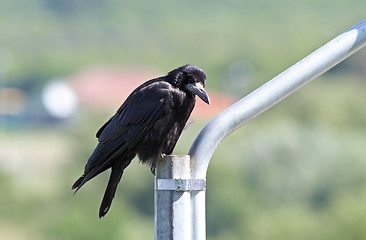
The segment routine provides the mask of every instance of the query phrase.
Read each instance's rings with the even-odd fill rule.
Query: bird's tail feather
[[[84,173],[80,178],[76,180],[74,184],[72,185],[72,189],[76,189],[75,190],[74,194],[87,182],[93,178],[101,172],[101,171],[96,172],[94,171],[95,172],[90,172],[87,174]]]
[[[82,175],[79,179],[76,180],[74,184],[73,184],[71,189],[76,189],[74,193],[74,194],[79,190],[82,185],[80,184],[84,181],[84,177],[86,176]]]
[[[93,169],[90,171],[86,173],[84,171],[84,174],[78,179],[75,182],[72,186],[72,189],[76,189],[75,190],[74,194],[87,182],[99,174],[107,169],[109,167],[105,167],[103,168],[99,168]]]
[[[118,162],[113,165],[111,169],[112,169],[110,177],[104,195],[99,211],[99,218],[100,218],[106,215],[109,210],[117,188],[119,182],[123,174],[123,170],[129,165],[130,161],[127,164],[125,163]]]

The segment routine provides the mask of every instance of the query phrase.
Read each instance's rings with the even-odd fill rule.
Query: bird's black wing
[[[168,83],[162,82],[154,82],[144,87],[136,89],[127,99],[117,112],[97,133],[99,143],[93,153],[90,157],[85,167],[85,175],[83,181],[78,187],[79,188],[86,182],[100,173],[111,167],[113,161],[129,153],[142,139],[145,136],[146,132],[154,126],[154,121],[165,114],[165,110],[169,104],[169,88],[172,88]]]

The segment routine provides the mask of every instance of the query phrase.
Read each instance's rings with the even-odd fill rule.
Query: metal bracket
[[[175,191],[179,192],[192,191],[205,191],[206,189],[206,180],[204,179],[156,179],[155,191],[156,190],[160,190]]]

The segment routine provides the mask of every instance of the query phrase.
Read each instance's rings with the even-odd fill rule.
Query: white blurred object
[[[42,101],[47,112],[54,117],[59,118],[68,118],[72,116],[76,112],[78,105],[78,100],[72,88],[66,83],[61,79],[54,79],[44,87],[42,94]]]

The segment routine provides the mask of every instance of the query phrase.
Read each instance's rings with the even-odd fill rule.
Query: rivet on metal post
[[[176,191],[184,191],[182,190],[183,186],[183,182],[182,179],[174,179],[176,183],[177,187],[176,186]]]

